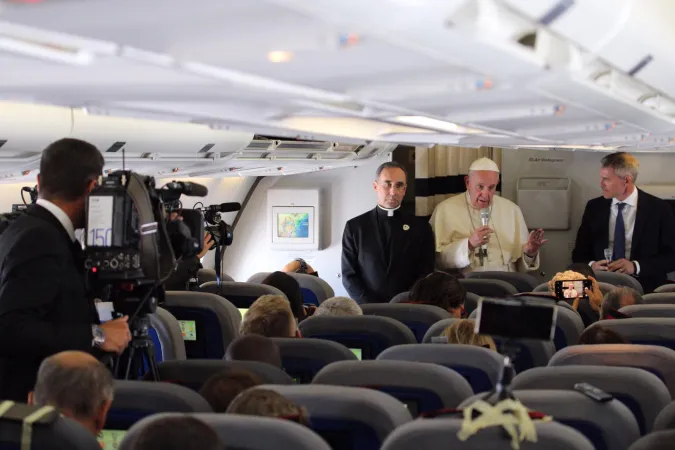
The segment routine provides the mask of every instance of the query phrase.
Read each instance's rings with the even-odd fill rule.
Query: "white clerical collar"
[[[386,212],[388,217],[392,217],[393,216],[395,211],[399,209],[401,205],[400,205],[395,208],[385,208],[378,204],[377,207]]]
[[[59,207],[53,203],[47,200],[43,199],[38,199],[36,203],[47,210],[53,215],[54,215],[61,224],[69,236],[72,241],[75,241],[74,227],[71,220],[65,212]]]
[[[638,195],[638,189],[634,188],[633,192],[625,199],[622,201],[617,200],[619,199],[613,198],[612,203],[612,207],[613,207],[619,203],[623,203],[632,206],[630,207],[634,207],[637,205]]]

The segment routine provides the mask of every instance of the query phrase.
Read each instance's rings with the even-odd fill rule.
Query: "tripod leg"
[[[149,369],[149,373],[151,374],[153,381],[159,381],[159,374],[155,354],[155,349],[154,345],[152,341],[148,341],[148,345],[145,348],[145,356],[148,362]]]
[[[125,375],[124,379],[128,381],[130,373],[134,360],[135,354],[136,349],[132,344],[129,348],[129,352]]]

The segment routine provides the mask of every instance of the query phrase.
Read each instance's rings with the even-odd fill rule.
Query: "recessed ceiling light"
[[[293,58],[293,53],[288,51],[270,51],[267,56],[269,61],[275,63],[282,63],[291,61]]]

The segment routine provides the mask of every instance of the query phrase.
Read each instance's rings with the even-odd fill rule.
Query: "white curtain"
[[[469,166],[476,160],[483,157],[487,157],[495,161],[501,170],[501,163],[502,149],[491,147],[472,148],[436,145],[432,147],[416,147],[415,154],[415,207],[417,216],[431,216],[436,205],[447,198],[465,192],[464,176],[468,174]]]

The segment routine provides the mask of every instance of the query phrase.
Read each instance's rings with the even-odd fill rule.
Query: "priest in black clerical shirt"
[[[406,191],[407,174],[400,164],[393,162],[386,162],[377,169],[373,188],[377,194],[378,204],[374,209],[348,221],[344,231],[342,245],[342,281],[351,298],[360,303],[379,303],[388,302],[397,294],[409,290],[416,281],[434,271],[435,241],[431,227],[426,220],[408,214],[402,213],[399,209]]]

